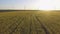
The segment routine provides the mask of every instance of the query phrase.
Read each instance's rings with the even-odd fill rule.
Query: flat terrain
[[[60,34],[60,12],[58,10],[57,12],[55,11],[48,12],[40,11],[14,11],[10,12],[0,12],[0,34]]]

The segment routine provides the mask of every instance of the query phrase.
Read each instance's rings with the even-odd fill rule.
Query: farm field
[[[52,12],[48,11],[50,12],[40,11],[12,11],[10,12],[0,12],[0,34],[60,34],[60,12],[58,11],[50,11]]]

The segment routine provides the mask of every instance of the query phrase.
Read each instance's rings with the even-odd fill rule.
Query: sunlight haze
[[[9,10],[11,9],[18,10],[60,10],[60,6],[59,3],[60,5],[60,0],[0,0],[0,10],[4,9],[2,10],[6,9],[10,9]]]

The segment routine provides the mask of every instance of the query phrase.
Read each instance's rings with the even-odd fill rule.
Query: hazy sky
[[[0,9],[25,9],[23,8],[28,9],[36,9],[45,10],[49,10],[52,9],[50,10],[54,9],[57,10],[55,9],[59,9],[60,11],[60,0],[0,0]]]

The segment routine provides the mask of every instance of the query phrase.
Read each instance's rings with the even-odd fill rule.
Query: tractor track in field
[[[38,18],[39,17],[35,16],[36,20],[40,23],[46,34],[50,34],[50,33],[45,26]]]
[[[31,34],[31,29],[32,21],[30,19],[30,25],[29,30],[29,34]]]
[[[15,26],[17,27],[13,28],[13,29],[10,33],[10,34],[14,34],[13,33],[17,28],[20,24],[20,22],[21,24],[24,19],[23,17],[22,20],[18,23],[19,24]]]
[[[30,22],[30,29],[29,27],[30,31],[29,34],[36,34],[35,28],[36,30],[34,23],[35,25],[34,21],[34,18],[32,14],[31,16],[30,19],[31,17]]]
[[[41,32],[40,27],[39,25],[41,25],[37,23],[39,22],[35,20],[35,16],[32,16],[33,20],[34,29],[36,33],[35,34],[40,34]],[[40,32],[40,33],[39,33],[39,32]]]
[[[34,21],[36,21],[36,22],[34,22],[34,25],[35,25],[36,34],[40,34],[42,32],[40,29],[41,29],[41,24],[40,23],[39,24],[35,16],[32,17],[34,18]],[[43,31],[45,31],[43,30]],[[45,34],[45,33],[44,34]]]
[[[22,29],[21,34],[27,34],[27,33],[32,34],[32,31],[33,31],[33,33],[35,33],[35,34],[40,34],[40,30],[39,31],[37,29],[39,29],[41,25],[41,27],[45,33],[44,34],[50,34],[50,33],[44,25],[39,19],[37,16],[33,15],[30,17],[30,22],[29,22],[29,32],[26,33],[24,33],[25,32],[25,29]],[[6,34],[8,33],[8,34],[13,34],[14,32],[17,31],[18,27],[24,21],[25,18],[27,19],[27,17],[23,17],[21,19],[17,19],[17,21],[10,26],[9,26],[9,28],[4,31],[4,33],[6,32]],[[36,28],[36,25],[38,25],[39,27],[38,28]],[[38,22],[37,24],[36,22]],[[40,26],[38,24],[40,24]],[[18,21],[20,21],[18,22]],[[37,21],[35,22],[35,21]],[[23,26],[22,26],[23,27]],[[33,30],[34,30],[34,31]],[[8,33],[9,32],[9,33]]]
[[[24,19],[23,23],[22,23],[22,25],[19,25],[19,26],[18,25],[16,30],[19,34],[29,34],[30,33],[30,30],[29,29],[30,29],[30,22],[29,25],[27,23],[28,23],[29,20],[27,19],[28,17],[25,16]],[[26,26],[27,24],[28,26]],[[28,21],[27,20],[28,20]],[[27,22],[26,22],[27,21]],[[29,26],[29,27],[28,27]],[[26,28],[27,28],[27,29]],[[18,29],[19,29],[19,30]],[[18,31],[17,30],[18,30]],[[29,30],[29,31],[28,31]],[[20,32],[19,32],[20,31]]]
[[[13,33],[17,28],[18,25],[20,25],[20,22],[21,24],[24,19],[24,17],[22,17],[19,23],[15,24],[17,23],[13,23],[11,26],[10,25],[8,29],[4,31],[6,34],[8,33],[6,32],[10,32],[7,34],[13,34]],[[18,19],[18,21],[19,21],[19,20]],[[3,33],[3,32],[2,31],[2,33]]]

